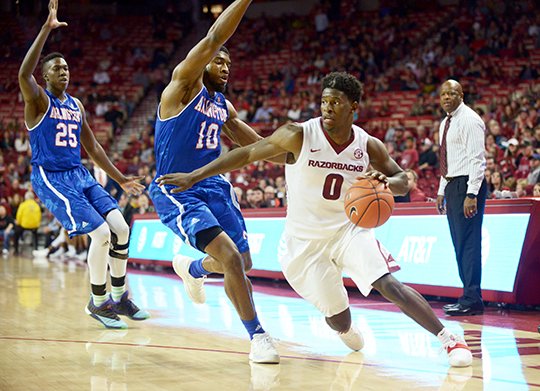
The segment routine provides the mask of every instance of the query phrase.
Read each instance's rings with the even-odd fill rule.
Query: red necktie
[[[447,150],[447,146],[446,139],[450,124],[451,120],[451,115],[448,115],[446,121],[442,137],[442,141],[440,146],[439,155],[439,159],[440,173],[442,177],[446,177],[448,173]]]

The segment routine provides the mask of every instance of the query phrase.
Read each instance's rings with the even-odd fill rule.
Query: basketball
[[[385,188],[384,183],[374,179],[361,179],[354,183],[348,190],[345,195],[345,211],[347,216],[352,223],[363,228],[374,228],[380,226],[386,222],[392,214],[394,206],[394,200],[393,195],[389,188]]]

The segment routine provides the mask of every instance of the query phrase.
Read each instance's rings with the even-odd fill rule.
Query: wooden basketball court
[[[143,322],[129,321],[129,330],[107,330],[83,312],[89,297],[88,275],[85,264],[40,262],[24,257],[4,257],[0,262],[0,390],[87,390],[96,391],[161,390],[509,390],[540,389],[540,334],[535,330],[540,322],[539,312],[503,312],[490,306],[484,315],[458,319],[443,318],[443,323],[452,330],[463,333],[473,350],[474,360],[472,368],[453,369],[449,367],[436,339],[398,311],[394,306],[377,298],[366,300],[358,294],[351,298],[353,318],[364,334],[366,345],[362,353],[351,353],[328,327],[319,313],[287,288],[262,282],[254,282],[254,298],[263,327],[276,339],[282,360],[280,365],[250,365],[248,358],[249,346],[248,337],[225,294],[220,280],[207,283],[207,304],[195,306],[185,295],[181,280],[171,273],[147,273],[131,270],[129,276],[130,291],[137,304],[151,311],[152,318]],[[444,317],[440,308],[445,303],[434,303],[438,315]]]

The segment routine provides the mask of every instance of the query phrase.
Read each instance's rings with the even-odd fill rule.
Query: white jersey
[[[307,239],[321,239],[333,234],[350,223],[344,211],[344,199],[345,193],[355,181],[357,177],[367,171],[369,164],[369,157],[367,151],[367,143],[369,136],[364,130],[357,126],[353,125],[351,139],[345,145],[336,145],[325,133],[322,126],[322,119],[319,117],[300,124],[303,128],[303,145],[297,160],[294,164],[287,164],[285,169],[288,204],[285,232],[289,235]]]

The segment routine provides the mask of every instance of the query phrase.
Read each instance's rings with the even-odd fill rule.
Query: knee
[[[249,252],[247,255],[243,256],[243,260],[244,272],[246,273],[252,270],[252,260],[249,254]]]
[[[91,238],[93,243],[95,243],[98,245],[103,246],[107,246],[108,248],[111,238],[111,233],[109,228],[107,224],[105,222],[96,229],[88,234]]]
[[[221,262],[226,273],[244,273],[244,260],[241,254],[237,251],[230,251],[221,258]]]
[[[118,244],[126,244],[129,240],[129,227],[126,222],[116,227],[115,228],[114,234],[116,235]]]

